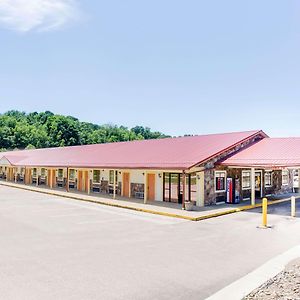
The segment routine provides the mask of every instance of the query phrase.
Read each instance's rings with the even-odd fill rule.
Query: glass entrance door
[[[181,183],[182,179],[182,175],[179,173],[164,173],[164,201],[169,202],[178,203],[182,203],[182,185]]]
[[[182,203],[183,195],[183,174],[181,173],[164,173],[163,182],[164,180],[163,187],[163,200],[167,202]],[[186,176],[186,180],[185,199],[188,200],[192,201],[196,201],[197,188],[196,185],[196,173],[191,173],[193,174],[187,174]]]
[[[262,196],[262,171],[257,171],[259,172],[255,172],[255,196],[259,198],[263,197]]]

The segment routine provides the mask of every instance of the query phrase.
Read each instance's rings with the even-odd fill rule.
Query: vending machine
[[[226,203],[232,204],[236,204],[240,202],[240,183],[238,178],[234,179],[229,177],[227,179],[227,183],[226,188],[227,194]]]
[[[240,203],[240,180],[241,179],[237,178],[235,180],[235,192],[234,197],[235,195],[235,199],[234,203],[236,204]]]
[[[227,183],[226,187],[227,193],[226,203],[232,204],[233,202],[233,192],[234,188],[233,183],[233,179],[229,177],[227,179]]]

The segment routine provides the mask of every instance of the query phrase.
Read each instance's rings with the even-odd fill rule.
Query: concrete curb
[[[300,257],[300,244],[284,253],[270,260],[266,263],[257,269],[238,280],[227,286],[210,297],[206,298],[206,300],[222,300],[226,299],[235,300],[240,300],[247,296],[253,291],[258,288],[270,279],[274,277],[284,270],[284,269],[289,262]]]
[[[186,216],[182,215],[153,210],[140,208],[126,205],[122,205],[115,203],[111,203],[99,200],[95,200],[86,198],[82,195],[62,194],[59,192],[55,193],[57,192],[50,190],[43,190],[41,189],[37,190],[36,188],[32,188],[29,186],[25,186],[11,185],[6,183],[0,182],[0,185],[9,187],[14,188],[30,191],[44,194],[71,199],[92,203],[108,206],[137,211],[152,214],[170,217],[183,219],[191,221],[195,221],[193,217]]]
[[[220,216],[229,214],[236,213],[253,209],[262,207],[262,206],[261,202],[260,204],[250,205],[240,207],[233,209],[227,210],[222,212],[212,213],[204,216],[196,217],[193,218],[193,221],[199,221]],[[284,199],[269,201],[268,202],[268,206],[282,203],[290,201],[290,198],[286,198]],[[299,199],[300,197],[296,197],[296,199]]]
[[[213,213],[209,213],[205,215],[197,217],[192,217],[184,215],[165,212],[131,206],[129,205],[113,203],[99,200],[95,200],[87,198],[83,195],[69,194],[64,194],[64,192],[58,192],[51,190],[44,189],[28,186],[15,184],[11,184],[6,182],[0,182],[0,185],[41,193],[59,197],[67,198],[76,200],[114,207],[141,212],[158,215],[169,217],[182,219],[192,221],[200,221],[212,218],[214,218],[226,215],[240,212],[257,208],[262,207],[262,204],[250,205],[240,207],[219,212]],[[271,202],[268,202],[268,205],[272,205],[285,202],[290,201],[290,198],[284,198],[286,199],[275,200]]]

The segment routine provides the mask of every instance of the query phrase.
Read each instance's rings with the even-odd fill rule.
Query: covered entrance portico
[[[266,138],[261,141],[231,156],[220,163],[224,167],[230,169],[241,170],[245,173],[247,169],[249,184],[242,184],[244,189],[248,189],[250,192],[248,196],[251,200],[251,204],[255,205],[255,198],[260,195],[260,197],[267,197],[271,195],[287,194],[295,192],[295,183],[297,183],[299,191],[300,181],[296,176],[298,177],[300,173],[300,138]],[[242,182],[245,181],[242,177]]]
[[[300,167],[294,167],[258,166],[252,167],[254,166],[226,166],[227,174],[227,178],[232,178],[237,180],[241,182],[240,186],[237,192],[241,201],[250,200],[252,205],[256,205],[256,199],[260,199],[264,197],[270,197],[282,195],[287,194],[291,194],[295,192],[295,181],[297,180],[298,187],[297,191],[299,190],[300,186],[298,179],[299,178],[295,179],[293,174],[300,172]],[[295,172],[296,169],[299,172]]]

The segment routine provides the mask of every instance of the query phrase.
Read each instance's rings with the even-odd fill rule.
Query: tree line
[[[57,147],[92,144],[123,141],[164,138],[168,136],[160,132],[152,132],[149,127],[137,126],[130,129],[124,126],[110,125],[99,125],[80,121],[76,118],[71,116],[66,116],[55,114],[49,111],[27,113],[15,110],[12,110],[0,115],[0,151],[20,149],[28,149],[52,147]]]

